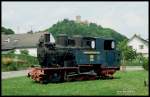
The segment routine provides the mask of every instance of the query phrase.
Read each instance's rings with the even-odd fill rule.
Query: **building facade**
[[[27,50],[29,54],[29,55],[37,57],[37,44],[39,40],[39,39],[41,36],[42,35],[45,33],[48,33],[46,32],[37,32],[35,33],[31,33],[19,34],[3,35],[2,36],[2,43],[1,45],[2,49],[2,53],[6,54],[7,53],[13,50],[15,50],[15,54],[20,54],[21,52],[21,50]],[[51,33],[50,36],[51,34],[50,38],[51,40],[49,41],[54,42],[55,42],[55,40],[53,36],[52,35]]]
[[[138,35],[135,34],[128,42],[128,46],[134,49],[134,51],[135,49],[137,53],[140,54],[141,54],[145,57],[149,57],[149,50],[148,52],[149,48],[148,42],[149,41],[145,40]]]

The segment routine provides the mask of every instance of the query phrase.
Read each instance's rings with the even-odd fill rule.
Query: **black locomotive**
[[[57,81],[63,80],[63,81],[67,79],[68,80],[77,79],[86,79],[91,77],[92,79],[103,76],[103,77],[110,76],[111,76],[116,72],[114,71],[119,70],[120,64],[120,55],[119,51],[117,51],[115,46],[117,42],[113,39],[94,37],[84,37],[77,35],[70,37],[64,34],[57,36],[56,41],[55,43],[50,42],[50,33],[45,33],[39,40],[39,42],[37,48],[37,57],[41,66],[40,68],[32,68],[35,70],[33,70],[29,73],[32,78],[33,79],[37,81],[50,81],[55,80],[55,82],[57,78]],[[93,74],[90,72],[94,72]]]

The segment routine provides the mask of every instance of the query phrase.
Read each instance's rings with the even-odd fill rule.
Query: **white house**
[[[134,49],[134,51],[135,49],[137,53],[141,53],[143,56],[148,57],[150,56],[148,56],[149,54],[149,50],[148,52],[149,48],[148,42],[149,41],[145,40],[138,35],[135,34],[133,37],[132,36],[130,40],[129,38],[128,45],[128,46]]]
[[[16,54],[20,54],[20,51],[23,50],[28,50],[29,54],[32,56],[38,57],[37,56],[37,44],[39,40],[39,38],[40,38],[42,34],[46,33],[48,32],[37,32],[35,33],[31,33],[19,34],[3,35],[2,36],[2,42],[1,47],[2,45],[2,50],[3,52],[1,53],[6,53],[12,50],[16,50],[15,51]],[[52,35],[51,33],[50,35],[50,40],[51,42],[55,42],[55,40],[53,36]]]

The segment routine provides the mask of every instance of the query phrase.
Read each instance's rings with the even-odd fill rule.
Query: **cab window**
[[[105,40],[104,43],[104,50],[114,50],[115,48],[115,42],[112,40]]]

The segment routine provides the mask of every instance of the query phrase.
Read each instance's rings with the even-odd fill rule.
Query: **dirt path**
[[[134,71],[139,70],[143,70],[145,69],[141,66],[126,66],[125,69],[127,71]]]
[[[6,72],[2,72],[2,79],[5,79],[15,77],[23,76],[27,75],[27,72],[29,71],[25,70],[22,70],[18,71],[12,71]]]

